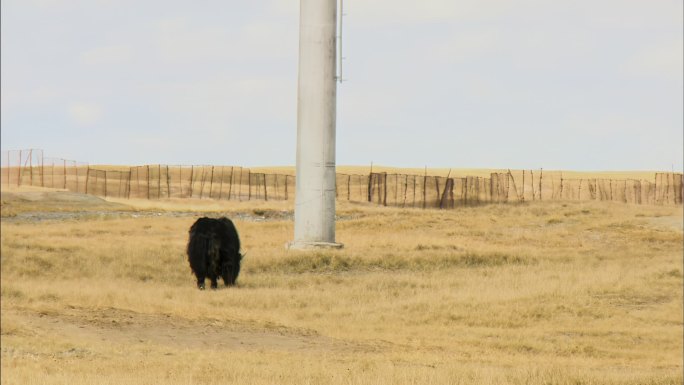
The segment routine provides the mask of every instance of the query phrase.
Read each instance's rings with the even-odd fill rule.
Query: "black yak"
[[[240,243],[237,231],[232,221],[224,217],[218,219],[203,217],[197,220],[190,228],[187,249],[188,258],[190,266],[197,279],[197,287],[202,291],[205,287],[204,281],[207,276],[210,280],[212,289],[216,289],[218,276],[222,277],[225,286],[234,286],[240,270],[240,265],[242,257],[240,253]]]

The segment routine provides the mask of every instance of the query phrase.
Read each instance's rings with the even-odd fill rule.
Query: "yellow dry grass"
[[[200,200],[83,202],[80,210],[95,205],[97,215],[41,220],[22,217],[24,201],[3,197],[3,211],[7,205],[18,214],[3,219],[1,247],[2,287],[2,384],[14,384],[414,384],[682,384],[683,318],[682,207],[636,206],[604,202],[492,205],[444,211],[388,208],[342,203],[338,207],[337,239],[346,245],[342,250],[306,252],[284,249],[293,232],[291,220],[279,214],[292,211],[292,202],[237,202]],[[234,216],[246,254],[238,288],[197,291],[184,254],[187,230],[197,216],[206,214]],[[29,212],[41,211],[41,203],[32,200]],[[49,193],[43,204],[51,210]]]

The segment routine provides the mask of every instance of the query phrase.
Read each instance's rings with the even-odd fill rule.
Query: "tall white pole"
[[[335,195],[336,182],[335,159],[336,81],[336,44],[337,0],[300,0],[300,31],[299,54],[296,180],[295,213],[295,235],[290,247],[300,249],[320,247],[341,247],[335,241]]]

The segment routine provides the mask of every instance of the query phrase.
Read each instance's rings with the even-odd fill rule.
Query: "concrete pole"
[[[300,34],[298,88],[297,154],[296,165],[295,228],[295,240],[288,245],[292,248],[301,249],[323,247],[341,247],[335,240],[335,195],[336,181],[335,158],[336,84],[336,46],[337,0],[300,0]]]

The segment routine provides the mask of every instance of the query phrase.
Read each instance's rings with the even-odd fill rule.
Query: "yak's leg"
[[[226,262],[224,260],[221,267],[221,276],[225,286],[230,286],[230,276],[229,269]]]
[[[225,269],[222,273],[222,278],[225,285],[226,286],[232,286],[234,285],[234,281],[232,278],[232,274],[227,270],[229,269]]]
[[[197,285],[198,289],[203,290],[205,289],[205,276],[206,275],[197,273],[196,275],[197,277]]]
[[[210,280],[212,289],[217,289],[218,285],[217,284],[217,279],[218,277],[216,273],[217,272],[211,271],[208,272],[208,277]]]

